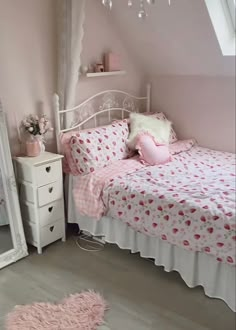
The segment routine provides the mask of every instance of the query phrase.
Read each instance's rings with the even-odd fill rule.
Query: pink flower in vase
[[[46,131],[45,132],[45,127],[44,123],[40,122],[39,121],[39,125],[40,133],[41,135],[45,133]]]
[[[39,116],[30,114],[27,118],[22,121],[22,126],[24,129],[27,134],[28,132],[28,136],[31,136],[31,139],[27,142],[26,143],[26,150],[28,155],[31,156],[37,156],[38,150],[39,148],[39,153],[45,151],[44,141],[44,137],[46,133],[53,130],[48,119],[47,119],[46,115]]]

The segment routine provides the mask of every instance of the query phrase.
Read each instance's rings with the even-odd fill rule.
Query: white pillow
[[[127,142],[129,148],[131,149],[135,149],[136,147],[136,138],[140,132],[147,132],[149,133],[155,138],[156,142],[160,143],[169,144],[169,141],[171,129],[171,122],[167,120],[162,120],[151,117],[136,113],[131,113],[130,116],[130,133]]]

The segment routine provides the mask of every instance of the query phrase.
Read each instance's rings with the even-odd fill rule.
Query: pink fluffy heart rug
[[[8,314],[6,322],[6,329],[9,330],[97,330],[98,326],[103,324],[105,311],[108,309],[106,302],[100,295],[91,291],[90,291],[72,295],[57,304],[45,303],[35,303],[31,305],[20,306],[16,306],[12,312]]]

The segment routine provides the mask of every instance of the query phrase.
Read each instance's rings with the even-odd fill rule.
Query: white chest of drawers
[[[62,168],[62,164],[61,163],[63,156],[47,152],[43,152],[39,157],[17,157],[14,159],[15,163],[16,175],[19,186],[19,192],[22,216],[27,243],[37,247],[38,253],[41,254],[43,247],[59,239],[65,240],[65,227],[64,204],[63,191]]]

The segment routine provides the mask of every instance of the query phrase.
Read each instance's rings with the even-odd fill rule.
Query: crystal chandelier
[[[146,5],[153,5],[155,4],[155,0],[139,0],[139,9],[138,13],[138,17],[141,19],[145,19],[148,15],[147,16]],[[102,4],[107,8],[111,10],[113,5],[113,1],[111,0],[102,0]],[[129,9],[130,8],[132,7],[135,0],[129,0],[127,4]],[[171,4],[171,0],[168,0],[169,5]]]

